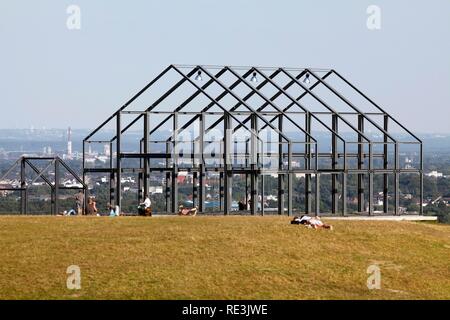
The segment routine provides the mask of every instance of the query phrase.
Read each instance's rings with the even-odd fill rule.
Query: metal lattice
[[[122,198],[122,173],[131,171],[139,173],[138,201],[148,195],[150,177],[155,172],[165,172],[165,211],[174,213],[178,211],[178,188],[177,177],[182,170],[193,174],[193,202],[203,213],[205,204],[205,177],[209,171],[220,174],[220,207],[224,214],[230,214],[233,188],[233,174],[245,175],[246,200],[251,214],[264,213],[264,205],[258,206],[258,201],[264,201],[257,189],[264,190],[264,175],[276,176],[278,180],[278,214],[293,214],[294,176],[304,176],[304,211],[319,214],[321,210],[320,178],[325,176],[331,178],[331,213],[347,214],[347,179],[349,175],[357,176],[357,212],[374,214],[374,177],[382,176],[382,213],[399,213],[399,181],[401,173],[418,174],[420,178],[420,201],[423,201],[423,152],[422,141],[335,70],[329,69],[170,65],[83,140],[83,178],[92,173],[108,173],[110,177],[110,197],[112,202],[120,206]],[[102,168],[86,165],[86,146],[93,143],[108,144],[111,153],[108,165]],[[141,134],[138,146],[133,150],[123,150],[122,137],[137,125]],[[400,163],[401,147],[416,148],[417,164],[403,167]],[[95,135],[109,127],[113,133],[110,139],[96,140]],[[158,133],[166,126],[170,127],[170,134],[163,140]],[[123,166],[126,159],[134,159],[136,166]],[[126,123],[125,118],[131,116],[131,121]]]

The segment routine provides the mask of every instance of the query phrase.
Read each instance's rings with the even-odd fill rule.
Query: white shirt
[[[151,200],[147,197],[144,201],[143,203],[145,208],[149,208],[151,205]]]
[[[299,222],[311,220],[312,218],[310,216],[304,215],[299,221]]]

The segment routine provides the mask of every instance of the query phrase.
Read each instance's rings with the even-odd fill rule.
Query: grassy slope
[[[322,230],[316,231],[289,224],[288,217],[165,217],[161,218],[49,217],[0,217],[0,298],[111,299],[340,299],[396,299],[450,299],[450,226],[409,222],[350,222],[334,221],[335,231]],[[77,291],[66,289],[66,268],[73,263],[81,267],[82,289]],[[381,266],[382,290],[368,290],[366,286],[367,268],[373,262]]]

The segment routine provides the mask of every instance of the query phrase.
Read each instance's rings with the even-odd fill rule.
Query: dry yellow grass
[[[171,217],[149,218],[127,217],[114,218],[98,217],[0,217],[0,299],[248,299],[450,299],[450,226],[409,222],[332,221],[336,230],[312,230],[289,224],[289,217]],[[382,278],[381,290],[367,290],[367,266],[374,263],[379,264]],[[68,265],[77,265],[81,267],[82,290],[67,290],[66,284]]]

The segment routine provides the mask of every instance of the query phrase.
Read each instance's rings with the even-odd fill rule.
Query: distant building
[[[104,155],[109,157],[110,155],[110,145],[108,144],[104,144],[103,153]]]
[[[163,192],[163,187],[161,186],[153,186],[149,187],[149,193],[152,194],[162,194]]]
[[[4,190],[0,190],[0,195],[1,197],[5,197],[10,193],[12,193],[12,191]],[[7,188],[12,188],[14,187],[10,184],[2,183],[0,181],[0,188],[9,189]]]
[[[437,178],[439,177],[443,177],[443,173],[442,172],[432,171],[431,172],[426,174],[426,176],[431,177]]]

